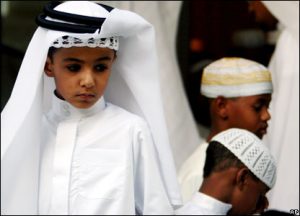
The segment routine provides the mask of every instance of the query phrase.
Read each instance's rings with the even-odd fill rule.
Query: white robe
[[[190,201],[182,207],[176,210],[176,215],[226,215],[228,211],[232,208],[232,205],[230,204],[225,203],[205,194],[200,192],[196,192],[198,193],[195,193]]]
[[[105,103],[103,98],[89,109],[76,109],[68,103],[54,96],[52,107],[43,120],[43,139],[41,147],[40,183],[39,198],[39,214],[79,214],[83,215],[90,214],[133,214],[137,213],[144,214],[173,214],[173,209],[168,198],[159,169],[157,158],[152,138],[146,122],[141,118],[109,103]]]
[[[277,178],[275,186],[270,193],[270,208],[275,209],[283,210],[288,212],[292,209],[299,209],[299,44],[288,31],[284,31],[280,37],[273,57],[269,67],[273,74],[272,74],[274,82],[274,92],[270,106],[270,110],[272,118],[270,121],[270,126],[267,134],[265,138],[266,142],[272,153],[276,157],[277,165]]]
[[[271,153],[275,156],[277,163],[277,179],[274,188],[268,193],[269,203],[269,208],[288,212],[292,209],[299,209],[299,2],[295,1],[263,1],[267,7],[280,22],[284,28],[277,42],[276,47],[269,65],[269,68],[272,74],[274,89],[270,106],[270,112],[272,117],[269,123],[268,132],[264,138],[264,140],[270,149]]]
[[[198,146],[198,147],[189,158],[185,161],[180,170],[178,174],[178,178],[180,185],[183,202],[184,203],[185,203],[190,200],[193,196],[199,189],[203,181],[203,173],[206,157],[206,150],[208,146],[208,142],[205,142]]]

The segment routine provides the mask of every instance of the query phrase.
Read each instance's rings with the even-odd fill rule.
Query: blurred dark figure
[[[260,29],[264,30],[266,32],[275,30],[277,27],[278,20],[274,17],[264,5],[261,1],[248,1],[250,14],[251,13],[252,13],[256,22],[257,22],[260,27]]]
[[[233,32],[232,39],[233,47],[230,53],[233,55],[237,55],[257,61],[264,65],[268,65],[271,56],[274,50],[275,46],[279,33],[277,29],[277,25],[278,21],[268,10],[260,1],[248,1],[248,12],[249,16],[254,22],[252,27],[244,28]]]

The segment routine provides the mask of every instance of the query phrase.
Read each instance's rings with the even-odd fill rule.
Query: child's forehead
[[[251,103],[249,104],[256,103],[260,103],[264,104],[269,105],[270,101],[271,103],[272,95],[269,93],[265,94],[262,94],[252,95],[236,97],[227,97],[221,96],[221,95],[216,98],[222,97],[226,99],[227,100],[231,101],[235,103],[243,103],[241,104],[247,103]],[[214,98],[211,100],[215,100]]]
[[[250,101],[257,102],[257,101],[264,102],[270,102],[271,100],[271,94],[269,93],[267,94],[259,94],[255,95],[243,96],[235,98],[238,99],[240,101],[247,101],[252,102]]]
[[[71,47],[69,48],[59,48],[55,51],[53,56],[58,59],[62,60],[62,61],[67,58],[75,58],[84,60],[88,60],[88,59],[92,60],[96,60],[103,59],[105,56],[105,59],[112,59],[115,51],[111,49],[107,48],[102,48],[98,47],[94,48],[88,47]]]
[[[93,52],[102,53],[113,52],[113,50],[108,48],[103,48],[97,47],[93,48],[89,47],[71,47],[69,48],[59,48],[58,47],[57,52],[66,53],[77,53],[86,52],[88,53]]]

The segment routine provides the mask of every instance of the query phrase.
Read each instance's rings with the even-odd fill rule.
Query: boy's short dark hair
[[[209,176],[212,172],[216,172],[225,170],[229,168],[230,167],[240,167],[244,166],[242,162],[231,152],[225,147],[223,145],[216,141],[211,141],[208,146],[208,147],[206,151],[206,157],[203,176],[205,178]]]
[[[53,57],[54,53],[60,48],[56,48],[52,46],[51,46],[48,51],[47,57],[49,57],[52,61],[53,59]]]
[[[211,141],[208,146],[206,150],[206,156],[203,174],[203,178],[206,178],[214,172],[218,172],[223,171],[231,167],[235,167],[239,168],[246,167],[240,159],[239,159],[230,151],[224,146],[220,143],[216,141]],[[250,170],[250,173],[254,180],[259,181],[261,181],[253,174]]]
[[[223,171],[231,167],[236,167],[238,168],[245,167],[245,165],[230,151],[220,143],[216,141],[211,141],[208,146],[208,147],[206,151],[206,157],[204,169],[203,178],[209,177],[210,173],[216,172]],[[251,172],[250,172],[255,180],[260,180]]]

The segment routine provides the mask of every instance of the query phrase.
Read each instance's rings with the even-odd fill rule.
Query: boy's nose
[[[271,119],[271,116],[268,110],[269,109],[265,109],[263,113],[262,114],[262,119],[263,121],[267,121]]]
[[[80,86],[84,87],[89,88],[93,87],[95,83],[94,84],[94,80],[92,74],[89,72],[85,72],[87,73],[84,73],[80,81]]]

